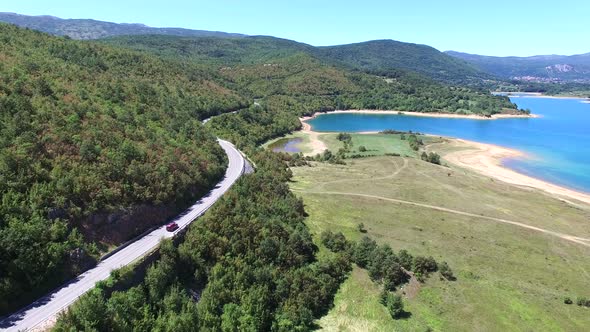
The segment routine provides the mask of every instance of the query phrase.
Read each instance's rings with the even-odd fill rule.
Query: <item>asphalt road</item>
[[[229,162],[224,179],[206,196],[197,202],[174,220],[180,227],[174,232],[167,232],[164,225],[160,227],[121,249],[109,257],[103,260],[95,267],[91,269],[23,309],[0,321],[0,329],[8,331],[35,330],[40,328],[54,320],[57,314],[66,308],[82,295],[91,289],[97,282],[105,279],[109,276],[111,271],[130,264],[154,250],[163,238],[171,238],[208,210],[235,182],[244,172],[248,164],[240,153],[231,143],[221,140],[217,140],[228,156]]]

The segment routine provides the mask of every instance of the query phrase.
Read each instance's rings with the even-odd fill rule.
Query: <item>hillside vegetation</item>
[[[154,28],[139,24],[121,24],[85,19],[62,19],[51,16],[30,16],[11,13],[0,13],[0,21],[61,36],[68,36],[75,39],[96,39],[122,36],[131,42],[140,35],[160,35],[190,37],[214,37],[218,39],[231,38],[231,41],[218,41],[214,43],[226,43],[221,47],[217,45],[210,45],[204,48],[202,55],[217,57],[237,56],[235,60],[249,62],[249,56],[241,57],[238,53],[256,54],[255,49],[264,53],[280,52],[289,53],[295,50],[306,50],[320,58],[335,62],[346,67],[381,75],[401,70],[413,71],[442,82],[463,84],[467,83],[479,85],[481,79],[492,79],[492,75],[487,74],[466,62],[441,52],[429,46],[389,40],[379,40],[353,44],[322,47],[314,47],[304,44],[272,37],[254,36],[250,37],[240,34],[176,28]],[[244,43],[237,40],[244,37],[249,37]],[[261,43],[250,43],[253,38]],[[278,40],[281,47],[276,47]]]
[[[426,45],[421,45],[390,40],[377,40],[353,44],[324,47],[318,48],[317,53],[324,58],[333,60],[348,67],[362,70],[371,73],[384,76],[395,75],[400,69],[415,72],[442,82],[458,84],[473,84],[485,79],[493,79],[492,75],[486,73],[465,61],[450,56]]]
[[[120,37],[104,40],[105,43],[126,47],[189,63],[206,63],[216,68],[219,74],[230,82],[231,87],[252,98],[261,98],[275,99],[280,96],[281,102],[290,104],[300,115],[320,110],[345,109],[389,109],[424,112],[440,112],[476,114],[492,114],[501,112],[506,108],[515,108],[508,98],[492,96],[487,92],[440,83],[421,75],[404,69],[394,68],[393,62],[382,67],[384,76],[378,76],[368,70],[343,65],[340,60],[327,55],[323,49],[282,39],[270,37],[249,37],[236,39],[194,38],[167,36],[145,36],[141,37]],[[420,51],[416,53],[413,59],[415,67],[421,62],[427,68],[430,60],[421,58]],[[395,59],[397,54],[392,54],[390,58]],[[370,47],[366,54],[372,54]],[[388,56],[386,51],[382,56]]]
[[[241,108],[248,104],[244,99],[212,80],[202,71],[131,51],[67,40],[0,23],[0,196],[0,313],[29,299],[24,293],[49,287],[88,265],[106,246],[119,243],[163,220],[205,193],[223,175],[226,159],[214,136],[202,127],[199,120],[208,116]],[[142,219],[122,218],[138,212],[148,215]]]
[[[353,44],[322,47],[316,47],[290,40],[265,36],[250,36],[242,38],[202,38],[163,36],[122,36],[104,40],[109,43],[157,53],[161,55],[228,65],[262,63],[304,52],[325,63],[334,65],[344,69],[359,71],[381,76],[399,76],[406,72],[414,72],[441,82],[459,84],[475,83],[492,77],[469,63],[441,52],[429,46],[388,40],[379,40]]]

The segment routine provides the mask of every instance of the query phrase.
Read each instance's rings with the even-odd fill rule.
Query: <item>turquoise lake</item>
[[[341,113],[325,114],[320,115],[308,122],[315,131],[336,132],[345,131],[349,132],[378,131],[389,129],[418,132],[459,138],[517,149],[526,153],[529,158],[509,159],[502,162],[505,166],[524,174],[566,187],[585,192],[590,193],[590,104],[583,103],[581,99],[559,99],[527,97],[514,97],[510,99],[521,108],[531,109],[534,114],[542,115],[540,118],[520,118],[488,120],[419,117],[410,115]]]

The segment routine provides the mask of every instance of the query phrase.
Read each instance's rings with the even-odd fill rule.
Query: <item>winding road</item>
[[[252,169],[238,150],[229,142],[222,140],[217,140],[228,156],[229,162],[224,177],[208,195],[202,198],[174,220],[180,226],[175,232],[167,232],[164,225],[160,227],[135,241],[121,248],[93,268],[87,271],[23,309],[0,321],[0,329],[5,331],[40,330],[52,324],[58,313],[62,311],[75,301],[82,295],[94,287],[96,283],[107,278],[113,270],[130,264],[145,256],[157,248],[162,238],[171,238],[208,210],[236,181],[244,172]]]

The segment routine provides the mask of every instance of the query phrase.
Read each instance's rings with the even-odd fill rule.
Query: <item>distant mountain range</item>
[[[486,56],[450,51],[444,53],[466,61],[472,64],[479,69],[496,76],[503,78],[530,81],[590,81],[590,53],[569,56],[557,55],[545,55],[526,57],[500,57]]]
[[[68,36],[74,39],[96,39],[111,38],[123,36],[125,46],[136,44],[137,48],[152,48],[148,45],[157,41],[153,38],[140,38],[136,35],[165,35],[188,38],[184,40],[169,40],[170,43],[185,43],[191,50],[191,57],[202,55],[204,59],[219,57],[239,62],[250,61],[258,61],[265,58],[274,58],[276,54],[302,52],[307,53],[324,62],[374,74],[386,76],[395,76],[399,70],[414,72],[444,83],[463,84],[493,77],[465,61],[447,55],[429,46],[388,40],[378,40],[354,44],[322,47],[317,47],[289,40],[263,36],[248,36],[241,34],[174,28],[154,28],[139,24],[121,24],[85,19],[62,19],[51,16],[29,16],[10,13],[0,13],[0,21],[60,36]],[[174,45],[181,54],[185,46]],[[166,41],[157,40],[158,43]]]
[[[179,28],[157,28],[151,27],[141,24],[120,24],[89,19],[63,19],[52,16],[30,16],[13,13],[0,12],[0,22],[10,23],[15,25],[45,32],[50,34],[62,36],[67,36],[74,39],[96,39],[114,36],[127,35],[141,35],[150,34],[182,36],[203,37],[244,37],[242,34],[219,32],[215,31],[195,30]]]
[[[74,39],[109,39],[121,37],[120,41],[127,47],[134,44],[139,48],[151,48],[149,44],[157,41],[153,38],[143,39],[137,35],[161,35],[188,38],[183,40],[169,40],[170,44],[185,43],[190,48],[191,58],[202,54],[203,59],[222,58],[226,61],[245,62],[259,61],[265,58],[273,58],[278,54],[291,54],[303,52],[327,63],[382,76],[395,76],[399,70],[413,72],[445,83],[476,86],[488,81],[512,79],[536,82],[558,82],[567,81],[590,82],[590,53],[570,56],[553,55],[525,57],[492,57],[451,51],[441,52],[430,46],[389,40],[377,40],[345,45],[318,47],[280,38],[263,36],[248,36],[243,34],[179,28],[155,28],[140,24],[122,24],[86,19],[63,19],[51,16],[30,16],[11,13],[0,13],[0,21],[60,36],[67,36]],[[180,53],[186,47],[175,45]],[[158,43],[167,41],[157,40]]]

